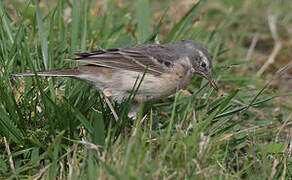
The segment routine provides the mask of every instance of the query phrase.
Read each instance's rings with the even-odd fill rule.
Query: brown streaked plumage
[[[179,89],[184,88],[193,75],[197,74],[207,79],[215,89],[218,89],[212,77],[212,67],[210,55],[200,42],[189,40],[181,41],[167,44],[144,44],[130,47],[114,49],[100,50],[84,53],[77,53],[77,58],[72,59],[72,61],[87,63],[88,65],[79,66],[71,68],[59,69],[47,71],[38,71],[37,75],[42,76],[57,76],[70,77],[84,81],[94,85],[96,89],[103,91],[105,95],[113,97],[116,101],[121,101],[129,96],[136,80],[138,76],[141,77],[147,68],[145,77],[137,93],[136,99],[142,99],[146,100],[157,99],[169,96]],[[31,76],[35,75],[32,71],[27,73],[11,74],[14,76]]]

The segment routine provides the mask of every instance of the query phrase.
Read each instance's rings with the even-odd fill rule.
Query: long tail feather
[[[67,68],[59,69],[44,71],[39,71],[35,73],[39,76],[51,76],[68,77],[75,77],[79,75],[80,75],[81,72],[80,72],[78,67],[73,67],[75,68]],[[23,73],[11,74],[11,76],[19,77],[20,76],[33,76],[36,74],[33,72],[27,72]]]

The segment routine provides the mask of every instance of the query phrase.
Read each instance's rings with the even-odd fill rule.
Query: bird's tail
[[[52,70],[44,71],[40,71],[33,73],[35,72],[27,72],[23,73],[11,74],[11,76],[19,77],[20,76],[33,76],[37,74],[39,76],[51,76],[68,77],[75,77],[79,75],[81,73],[78,67],[73,67],[75,68],[65,68]]]

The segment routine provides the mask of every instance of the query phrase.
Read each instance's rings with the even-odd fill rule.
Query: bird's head
[[[190,59],[192,66],[194,75],[195,74],[197,74],[204,78],[205,78],[208,80],[215,90],[218,90],[216,83],[212,76],[212,66],[211,57],[206,48],[200,43],[196,41],[192,40],[184,40],[180,42],[184,44],[184,50],[186,54],[186,56]]]

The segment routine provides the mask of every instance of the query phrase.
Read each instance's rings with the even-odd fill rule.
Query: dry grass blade
[[[9,145],[7,141],[6,137],[3,137],[5,145],[6,150],[9,158],[9,162],[12,173],[15,174],[15,168],[14,163],[10,149]]]
[[[276,169],[280,162],[278,159],[275,159],[273,163],[272,169],[269,180],[272,180],[275,175],[277,171],[277,169]]]
[[[277,15],[273,14],[268,16],[269,27],[271,32],[271,34],[273,38],[275,43],[274,46],[273,50],[268,59],[265,63],[257,73],[257,76],[261,76],[268,67],[275,62],[276,57],[278,54],[282,46],[282,43],[280,38],[279,37],[277,29]]]
[[[280,140],[280,134],[282,130],[286,127],[288,123],[291,119],[292,117],[292,113],[290,113],[285,121],[279,129],[276,136],[275,141],[275,142],[279,142]]]
[[[104,99],[106,103],[110,109],[116,121],[120,120],[119,119],[119,118],[116,112],[113,107],[113,106],[105,94],[104,95]]]

